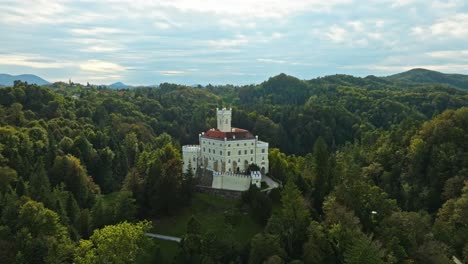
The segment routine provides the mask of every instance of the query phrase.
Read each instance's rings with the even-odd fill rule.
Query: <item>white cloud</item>
[[[207,44],[215,48],[229,48],[246,45],[248,42],[249,44],[249,39],[244,35],[237,35],[235,38],[229,39],[209,40]]]
[[[445,50],[443,51],[437,51],[427,52],[426,55],[433,58],[443,59],[455,61],[458,60],[467,60],[468,62],[468,50]]]
[[[61,68],[73,65],[69,62],[59,61],[41,56],[37,55],[25,54],[0,54],[0,65],[25,66],[23,67],[42,69],[46,69]]]
[[[364,27],[362,22],[360,21],[350,21],[346,23],[348,24],[346,25],[348,25],[355,31],[356,31],[360,32],[364,30]]]
[[[163,22],[158,22],[160,21],[156,22],[155,21],[154,26],[160,29],[164,29],[163,30],[171,28],[171,25],[169,23]]]
[[[7,1],[9,0],[0,2],[0,13],[2,14],[0,17],[0,21],[12,23],[28,24],[31,23],[50,23],[55,16],[59,16],[65,13],[67,9],[65,5],[56,1],[39,0],[33,1]]]
[[[265,58],[259,58],[257,59],[256,60],[256,61],[261,62],[267,63],[284,64],[288,62],[284,60],[271,59]]]
[[[394,8],[407,6],[415,3],[416,2],[418,1],[416,0],[395,0],[391,1],[392,3],[391,7],[393,7]]]
[[[442,18],[437,21],[431,25],[426,27],[418,26],[413,27],[410,31],[414,34],[424,38],[428,36],[453,37],[457,38],[468,39],[468,13],[458,13],[453,15]]]
[[[123,47],[115,45],[113,46],[105,46],[97,45],[93,45],[86,48],[82,49],[79,50],[83,52],[98,53],[110,53],[118,51],[123,49]]]
[[[161,2],[161,5],[175,8],[185,12],[193,12],[212,13],[218,15],[242,16],[266,18],[277,18],[286,16],[294,13],[306,11],[319,12],[328,11],[338,5],[347,4],[352,2],[352,0],[330,0],[326,1],[318,0],[291,0],[287,1],[279,0],[258,0],[254,1],[248,0],[226,0],[222,1],[216,0],[168,0]],[[141,1],[140,4],[145,1]]]
[[[220,25],[225,27],[238,28],[247,28],[252,29],[256,27],[256,23],[253,21],[249,21],[242,18],[221,18],[219,21]]]
[[[176,70],[161,70],[163,71],[158,71],[159,73],[160,74],[164,76],[174,76],[183,75],[187,72],[184,71]]]
[[[344,28],[333,25],[335,26],[330,27],[327,33],[326,32],[326,37],[333,42],[338,43],[344,42],[347,38],[347,32]]]
[[[453,9],[463,5],[464,4],[464,0],[445,0],[443,1],[437,0],[431,2],[431,8],[435,10],[444,9]]]
[[[79,65],[80,69],[87,72],[106,73],[110,73],[121,72],[126,70],[126,68],[118,64],[110,62],[100,60],[96,60],[92,59],[94,60],[88,60],[84,62],[83,62]]]
[[[115,34],[126,33],[126,31],[117,28],[103,27],[94,27],[90,28],[79,28],[71,29],[70,31],[71,33],[76,35],[93,36],[100,36],[110,34]]]

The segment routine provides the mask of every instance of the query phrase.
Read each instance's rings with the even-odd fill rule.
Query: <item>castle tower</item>
[[[220,109],[217,108],[217,127],[220,131],[225,132],[231,132],[231,118],[232,108],[228,109],[224,108]]]

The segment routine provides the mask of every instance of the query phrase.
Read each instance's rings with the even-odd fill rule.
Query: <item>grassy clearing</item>
[[[180,237],[186,233],[186,225],[192,215],[199,221],[204,232],[210,230],[218,234],[223,235],[225,230],[225,214],[230,211],[236,208],[238,201],[200,193],[195,193],[191,206],[181,210],[175,215],[153,220],[154,232],[161,234]],[[247,241],[255,234],[261,231],[263,228],[253,221],[247,212],[243,212],[241,211],[237,222],[234,226],[236,241]]]
[[[195,193],[192,201],[192,205],[179,211],[176,215],[153,220],[153,232],[161,234],[179,237],[183,236],[186,232],[186,227],[189,220],[192,215],[200,222],[203,231],[212,231],[221,236],[226,236],[226,213],[236,209],[238,200],[233,200],[211,195],[199,193]],[[247,212],[240,211],[236,218],[232,234],[233,238],[237,243],[241,247],[245,246],[256,233],[261,232],[262,227],[255,222]],[[177,250],[174,251],[174,243],[177,247],[177,243],[164,241],[166,242],[161,244],[161,249],[166,258],[171,254],[176,254]]]

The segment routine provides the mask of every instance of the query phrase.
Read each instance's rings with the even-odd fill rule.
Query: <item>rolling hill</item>
[[[408,71],[385,77],[383,79],[394,82],[408,83],[413,84],[431,84],[429,83],[445,84],[464,89],[468,89],[468,75],[458,74],[447,74],[435,71],[420,68],[416,68]]]
[[[43,85],[49,84],[49,82],[45,80],[38,76],[31,74],[24,74],[13,76],[15,75],[4,74],[0,74],[0,86],[9,86],[13,85],[14,81],[18,80],[32,84]]]

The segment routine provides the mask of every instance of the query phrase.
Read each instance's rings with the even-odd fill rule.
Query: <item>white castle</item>
[[[217,109],[217,129],[213,128],[199,135],[199,145],[186,145],[182,147],[183,157],[183,171],[187,172],[190,168],[195,175],[197,169],[205,169],[213,172],[213,177],[212,188],[226,189],[243,191],[249,189],[250,184],[255,184],[260,187],[261,176],[266,174],[269,168],[268,157],[268,143],[258,140],[258,136],[254,136],[248,130],[231,127],[232,109]],[[255,164],[259,166],[261,172],[255,171],[249,175],[241,174],[248,170],[249,164]]]

